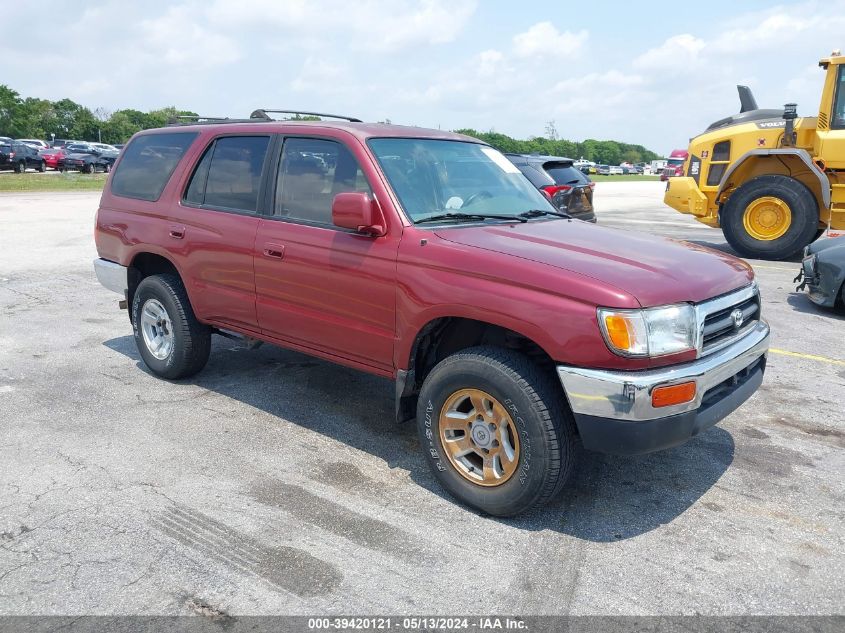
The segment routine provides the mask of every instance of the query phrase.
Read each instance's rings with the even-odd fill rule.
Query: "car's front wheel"
[[[211,329],[198,321],[192,310],[185,288],[178,276],[167,274],[145,277],[135,291],[132,306],[132,322],[135,341],[141,357],[152,372],[164,378],[173,380],[188,377],[200,371],[206,365],[210,352]]]
[[[38,171],[42,173],[46,172],[46,163],[45,161],[41,161],[38,166]]]
[[[15,171],[20,174],[24,173],[26,169],[26,166],[25,162],[18,162],[15,167]]]
[[[440,484],[459,500],[491,515],[508,516],[520,513],[549,500],[558,493],[571,472],[574,453],[574,424],[565,404],[562,390],[549,375],[523,355],[502,348],[478,347],[458,352],[441,361],[425,379],[418,401],[417,421],[420,437],[429,465]]]

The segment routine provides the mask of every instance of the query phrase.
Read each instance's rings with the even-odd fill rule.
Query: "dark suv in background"
[[[23,173],[28,168],[32,168],[42,172],[46,170],[46,163],[35,148],[18,141],[4,137],[0,137],[0,170],[13,170],[19,173]]]
[[[593,204],[593,191],[594,183],[574,165],[574,160],[564,157],[518,154],[505,154],[510,160],[529,180],[535,187],[549,195],[556,207],[575,218],[591,222],[596,222]]]

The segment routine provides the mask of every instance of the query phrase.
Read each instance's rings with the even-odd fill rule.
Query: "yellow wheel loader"
[[[712,123],[703,134],[691,139],[683,175],[668,180],[664,201],[679,212],[692,215],[699,221],[711,227],[721,227],[728,243],[743,257],[779,260],[795,255],[827,229],[845,230],[845,56],[836,51],[818,63],[827,73],[817,116],[798,117],[796,104],[788,104],[782,109],[759,109],[749,87],[738,86],[741,108],[739,113]]]

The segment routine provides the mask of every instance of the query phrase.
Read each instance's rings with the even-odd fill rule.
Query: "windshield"
[[[685,158],[669,158],[667,161],[667,165],[670,166],[678,166],[683,164],[685,160]]]
[[[537,209],[548,211],[555,210],[545,196],[539,192],[505,156],[488,146],[469,142],[429,139],[383,138],[370,140],[369,144],[406,213],[412,221],[417,222],[431,216],[452,212],[471,214],[514,215]]]

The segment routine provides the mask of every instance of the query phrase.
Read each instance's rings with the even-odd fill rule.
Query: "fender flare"
[[[757,156],[770,156],[789,155],[798,157],[819,180],[823,202],[826,208],[830,208],[831,202],[831,194],[830,183],[827,177],[815,164],[807,151],[799,148],[781,148],[777,149],[754,149],[745,153],[728,168],[721,181],[718,189],[716,193],[716,200],[718,200],[726,188],[732,174],[739,167],[749,158]]]

